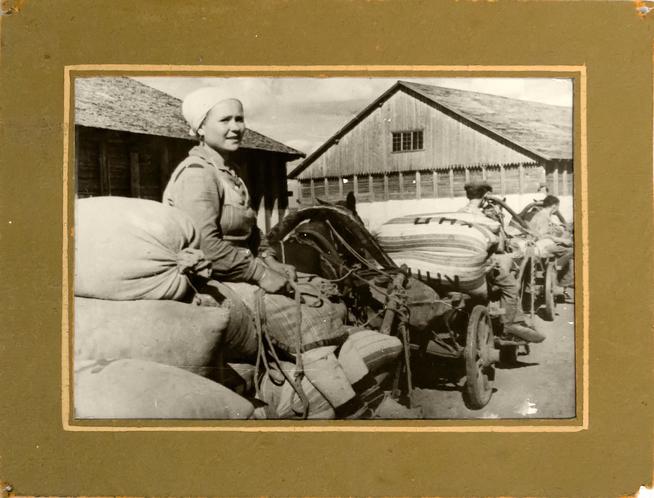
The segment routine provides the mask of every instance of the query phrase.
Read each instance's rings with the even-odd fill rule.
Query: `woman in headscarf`
[[[183,101],[182,114],[200,143],[189,151],[189,156],[176,167],[164,192],[163,201],[184,211],[191,217],[200,232],[202,250],[211,262],[213,277],[236,291],[236,298],[252,292],[255,286],[266,291],[266,310],[270,334],[279,345],[289,336],[289,326],[275,328],[272,324],[289,322],[284,316],[275,321],[274,313],[281,315],[294,307],[292,299],[284,295],[295,275],[293,267],[279,263],[256,227],[256,214],[251,206],[247,187],[238,174],[234,157],[240,146],[245,132],[245,122],[242,100],[216,87],[206,87],[189,94]],[[336,418],[352,418],[390,415],[405,418],[416,413],[406,413],[383,393],[362,358],[353,354],[353,347],[345,347],[347,336],[342,321],[336,320],[338,326],[320,327],[322,319],[314,320],[310,330],[302,329],[304,345],[302,356],[307,379],[333,407]],[[358,348],[371,353],[373,342],[390,357],[397,359],[400,351],[399,339],[382,335],[383,341],[371,338]],[[334,354],[337,348],[347,352],[347,368],[343,368]],[[316,318],[314,308],[302,306],[302,324],[309,322],[304,315]],[[252,300],[244,299],[250,310],[255,312]],[[263,240],[263,246],[252,241]],[[228,297],[236,299],[232,291]]]

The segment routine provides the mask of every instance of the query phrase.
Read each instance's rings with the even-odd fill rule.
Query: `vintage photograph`
[[[72,81],[70,152],[74,155],[74,289],[71,357],[73,374],[71,415],[76,419],[337,419],[570,419],[576,417],[574,236],[573,79],[567,78],[517,77],[264,77],[114,76],[75,77]]]

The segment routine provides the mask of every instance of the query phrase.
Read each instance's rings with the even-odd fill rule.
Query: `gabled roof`
[[[143,134],[193,140],[188,131],[189,129],[181,113],[181,100],[127,77],[91,77],[75,79],[75,124],[77,125]],[[242,148],[262,150],[284,154],[291,160],[306,156],[301,152],[253,130],[247,129],[243,139]]]
[[[573,150],[572,141],[572,108],[550,105],[475,92],[447,88],[404,81],[399,81],[364,109],[333,136],[311,154],[289,174],[289,178],[295,178],[306,169],[325,151],[394,94],[402,91],[463,122],[480,132],[536,160],[571,159]]]

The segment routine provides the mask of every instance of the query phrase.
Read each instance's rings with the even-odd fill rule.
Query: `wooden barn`
[[[106,195],[125,196],[160,200],[171,173],[195,142],[181,113],[181,101],[165,93],[126,77],[76,78],[74,87],[75,109],[76,192],[79,197]],[[305,156],[303,153],[249,129],[245,133],[242,147],[236,160],[251,193],[254,206],[258,211],[260,228],[267,230],[283,217],[288,207],[288,191],[286,177],[286,163]]]
[[[298,195],[301,205],[314,204],[316,198],[332,200],[341,199],[352,190],[356,195],[360,213],[370,225],[377,225],[392,217],[403,214],[457,209],[463,202],[465,182],[474,179],[486,179],[493,187],[495,193],[503,195],[517,210],[530,201],[541,183],[546,183],[554,194],[562,197],[562,206],[571,216],[573,183],[572,109],[485,94],[399,81],[368,106],[292,171],[288,176],[299,181]]]

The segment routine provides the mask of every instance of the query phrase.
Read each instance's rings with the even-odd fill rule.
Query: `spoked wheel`
[[[557,278],[555,262],[550,261],[545,264],[544,279],[544,303],[543,318],[548,321],[554,321],[556,303],[555,296],[555,290]]]
[[[471,312],[467,329],[466,344],[464,350],[464,354],[466,369],[466,390],[470,407],[474,409],[482,409],[489,401],[492,394],[494,375],[494,364],[498,358],[498,352],[494,347],[494,340],[491,319],[487,309],[481,305],[476,305]]]
[[[518,297],[521,308],[524,313],[528,313],[533,319],[536,309],[535,296],[535,277],[534,273],[535,267],[534,260],[530,257],[526,257],[522,264],[518,275],[519,293]]]

